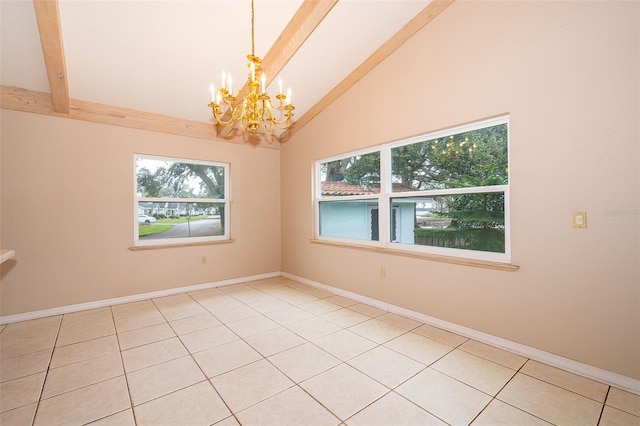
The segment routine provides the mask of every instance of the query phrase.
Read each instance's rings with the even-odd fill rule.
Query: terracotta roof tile
[[[394,193],[399,192],[406,192],[415,191],[417,190],[410,187],[408,187],[400,183],[393,183],[392,186],[392,190]]]
[[[359,185],[355,185],[342,181],[337,182],[331,181],[322,181],[322,195],[331,196],[367,195],[380,193],[379,186],[373,186],[367,187]],[[393,193],[413,191],[415,190],[399,183],[393,183]]]
[[[377,188],[366,187],[359,185],[355,185],[342,181],[338,182],[330,181],[322,181],[322,195],[336,196],[359,195],[365,195],[379,193],[379,189]]]

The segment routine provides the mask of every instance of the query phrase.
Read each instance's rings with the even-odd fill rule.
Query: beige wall
[[[639,40],[640,2],[456,2],[284,145],[282,152],[282,238],[284,271],[624,375],[640,380],[640,285],[639,216]],[[521,267],[517,272],[503,272],[310,244],[312,229],[311,168],[316,159],[505,113],[510,114],[512,261]],[[571,229],[571,214],[575,209],[588,211],[588,230]],[[386,266],[386,279],[378,277],[379,267]]]
[[[3,249],[16,249],[16,258],[1,265],[1,315],[7,315],[137,294],[271,272],[280,271],[280,240],[279,151],[162,134],[5,110],[1,110],[1,245]],[[138,153],[230,163],[231,197],[231,235],[236,241],[230,244],[175,248],[133,252],[127,249],[133,244],[134,153]],[[207,265],[200,264],[200,256],[207,256]]]

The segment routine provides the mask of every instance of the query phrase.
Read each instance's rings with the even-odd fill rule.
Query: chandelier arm
[[[268,99],[264,101],[265,106],[262,117],[263,119],[263,125],[266,131],[270,133],[271,133],[273,129],[272,120],[273,116],[272,111],[270,104],[270,100],[268,97]]]
[[[279,122],[275,120],[273,121],[273,125],[277,128],[281,130],[285,130],[291,126],[291,118],[288,118],[284,120]]]
[[[221,110],[217,110],[218,114],[214,110],[214,117],[220,125],[225,126],[229,126],[239,120],[244,115],[239,111],[243,108],[243,104],[237,104],[231,111],[231,116],[226,122],[222,118],[224,114]]]

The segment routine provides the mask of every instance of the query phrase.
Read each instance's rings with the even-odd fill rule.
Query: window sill
[[[182,243],[168,244],[148,245],[132,246],[128,248],[131,251],[139,251],[172,248],[186,247],[201,246],[211,245],[228,244],[236,242],[234,239],[229,239],[227,240],[206,241],[200,242],[194,242]]]
[[[337,247],[353,249],[382,254],[399,256],[427,260],[459,265],[512,272],[518,271],[519,266],[515,264],[484,260],[472,259],[457,257],[423,253],[402,250],[388,249],[384,248],[330,241],[311,239],[311,243]]]

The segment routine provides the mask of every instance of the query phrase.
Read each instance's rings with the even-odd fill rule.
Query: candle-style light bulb
[[[287,104],[291,104],[292,102],[291,103],[292,92],[290,86],[287,91]]]
[[[215,88],[213,84],[214,83],[210,83],[211,103],[215,101]]]
[[[266,92],[266,77],[263,71],[261,78],[261,92],[264,93]]]

